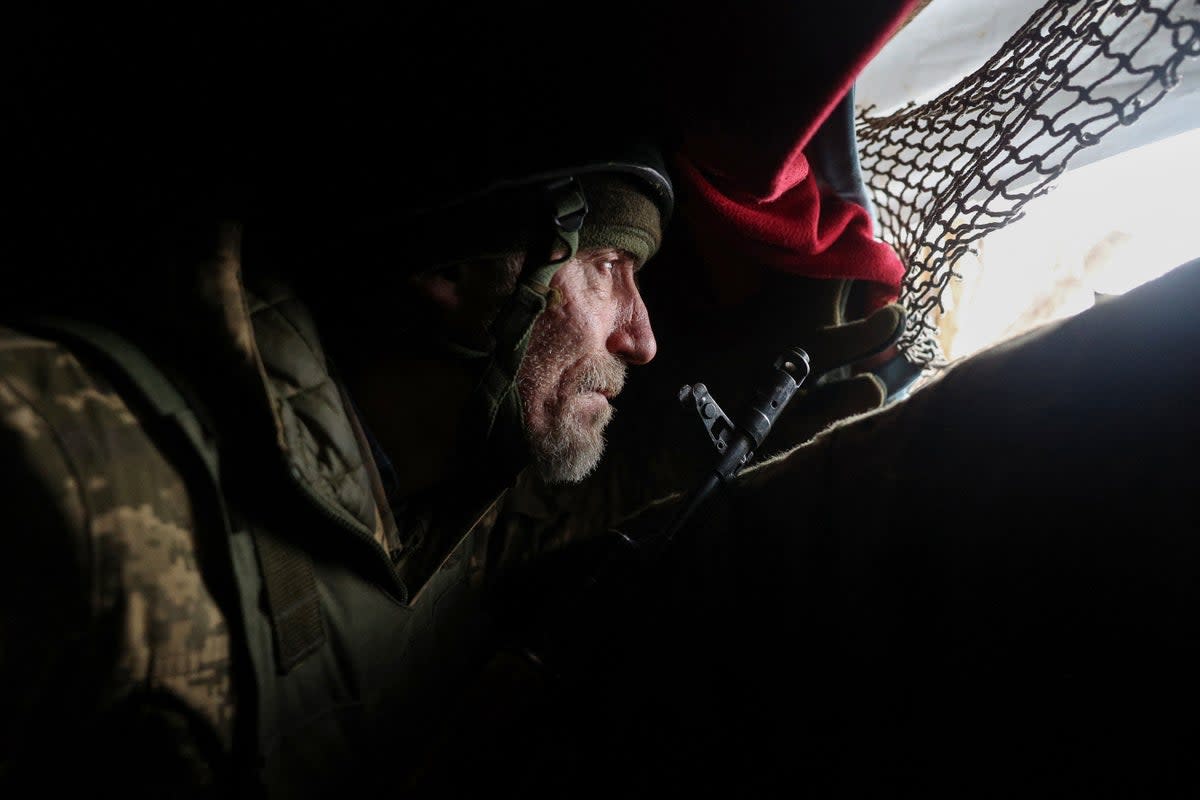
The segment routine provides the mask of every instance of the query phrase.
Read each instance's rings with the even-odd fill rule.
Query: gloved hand
[[[882,407],[888,398],[888,388],[884,381],[862,365],[872,358],[894,352],[895,343],[905,328],[905,311],[899,303],[893,303],[876,310],[864,318],[799,333],[794,345],[806,351],[810,358],[810,374],[777,422],[757,456],[758,460],[807,441],[824,429],[841,420]]]
[[[710,341],[697,341],[689,355],[689,369],[696,375],[687,380],[704,382],[734,423],[778,354],[797,346],[810,356],[810,373],[762,446],[757,458],[797,446],[837,421],[882,407],[889,394],[887,385],[867,368],[874,362],[896,355],[895,344],[904,330],[905,311],[897,302],[856,318],[851,309],[851,281],[816,279],[774,273],[764,278],[764,286],[755,299],[745,303],[733,314],[725,314],[712,322],[716,331]],[[698,420],[687,422],[701,436],[706,436]]]

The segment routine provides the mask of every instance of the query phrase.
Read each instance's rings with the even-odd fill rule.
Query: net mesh
[[[945,310],[941,298],[961,258],[989,233],[1022,218],[1025,204],[1050,190],[1077,152],[1098,143],[1109,131],[1134,122],[1179,83],[1178,66],[1188,57],[1200,55],[1200,0],[1052,0],[1039,9],[983,66],[932,100],[919,105],[911,103],[892,114],[876,117],[871,106],[857,111],[856,129],[864,177],[878,217],[880,238],[892,245],[907,267],[900,298],[909,313],[909,326],[899,345],[910,362],[933,370],[947,363],[937,339],[938,319]]]

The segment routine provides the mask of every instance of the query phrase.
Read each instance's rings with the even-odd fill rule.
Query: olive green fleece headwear
[[[636,182],[623,175],[586,175],[580,179],[589,207],[579,238],[579,249],[614,247],[627,251],[636,258],[638,264],[643,264],[658,251],[662,238],[662,222],[659,208]]]
[[[464,225],[460,216],[451,217],[451,222],[437,221],[425,223],[410,244],[414,257],[426,268],[436,268],[470,261],[499,260],[529,250],[531,243],[546,232],[532,228],[527,215],[517,210],[531,202],[526,189],[523,194],[491,197],[468,217],[472,224]],[[642,265],[659,249],[662,237],[662,213],[638,182],[626,176],[614,174],[590,174],[577,179],[586,197],[587,210],[579,234],[578,250],[612,247],[628,251]],[[540,215],[537,222],[545,224]]]

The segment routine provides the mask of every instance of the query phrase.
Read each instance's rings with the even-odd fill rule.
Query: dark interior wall
[[[814,117],[836,80],[909,0],[874,0],[843,10],[764,1],[712,6],[674,1],[584,3],[580,4],[462,2],[411,4],[301,2],[280,6],[226,2],[132,3],[57,11],[30,8],[10,16],[3,42],[12,92],[14,147],[9,154],[24,190],[47,202],[102,212],[114,198],[156,209],[183,196],[338,208],[401,202],[407,193],[429,191],[544,148],[627,130],[650,131],[671,140],[689,130],[738,129],[766,144]]]

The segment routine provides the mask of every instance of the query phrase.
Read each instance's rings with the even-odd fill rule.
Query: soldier
[[[10,561],[23,567],[3,584],[3,633],[4,731],[0,761],[7,786],[47,791],[79,774],[134,795],[264,790],[272,796],[320,796],[353,784],[435,786],[446,777],[442,719],[469,676],[525,628],[519,622],[572,575],[562,557],[646,502],[685,487],[699,465],[652,414],[623,434],[630,445],[601,463],[606,428],[629,369],[649,363],[657,347],[635,275],[658,250],[676,200],[662,145],[660,73],[636,59],[587,59],[579,69],[558,69],[543,53],[562,33],[514,14],[429,38],[445,47],[395,49],[396,32],[425,31],[422,13],[377,26],[346,16],[343,29],[301,28],[341,37],[336,66],[296,53],[273,19],[239,15],[235,26],[207,6],[203,14],[143,19],[117,11],[30,24],[23,71],[46,74],[22,84],[30,144],[16,261],[40,266],[8,271],[0,375],[2,491],[15,531]],[[461,58],[460,50],[475,54],[466,81],[434,80],[396,95],[397,58],[434,73]],[[611,121],[579,120],[577,98],[602,87],[623,87]],[[649,53],[662,45],[649,23],[625,40]],[[371,113],[399,95],[418,111],[405,117]],[[843,292],[841,283],[819,293],[820,325]],[[895,337],[894,308],[865,348]],[[160,23],[157,37],[130,38],[148,22]],[[296,70],[288,82],[275,80],[276,61]],[[574,493],[553,489],[590,476]],[[65,751],[78,768],[56,768]],[[865,406],[879,402],[870,380]]]
[[[63,573],[63,602],[17,619],[6,614],[5,667],[14,683],[31,687],[6,717],[5,772],[31,779],[65,741],[92,753],[87,766],[102,782],[147,779],[150,787],[221,786],[234,767],[260,768],[272,792],[319,791],[392,768],[381,747],[402,744],[401,730],[421,725],[424,699],[472,663],[494,637],[484,590],[516,544],[492,533],[502,493],[530,457],[547,482],[578,482],[595,468],[627,368],[653,359],[656,344],[634,275],[657,251],[673,200],[670,179],[652,151],[565,166],[524,185],[505,185],[473,209],[449,208],[421,219],[427,234],[451,214],[491,212],[471,236],[427,242],[438,260],[399,274],[360,273],[378,282],[374,296],[293,267],[301,292],[271,274],[281,254],[267,241],[244,251],[239,227],[217,224],[177,259],[166,281],[200,286],[184,319],[146,314],[132,334],[74,316],[33,316],[5,329],[3,388],[7,507],[29,526],[29,561]],[[153,769],[142,769],[147,753],[108,746],[119,734],[154,747]],[[151,354],[132,342],[151,330],[170,333]],[[317,328],[300,296],[310,295],[325,327]],[[31,590],[9,584],[6,610]]]
[[[1,379],[4,503],[24,533],[14,542],[13,562],[29,566],[4,584],[3,678],[21,692],[5,694],[3,776],[10,787],[47,786],[74,777],[52,767],[65,749],[94,783],[137,795],[246,793],[285,797],[324,796],[352,785],[438,790],[447,751],[445,723],[471,676],[526,629],[522,622],[570,577],[580,546],[647,501],[685,488],[698,465],[653,416],[639,423],[649,433],[599,471],[607,427],[628,372],[653,360],[657,346],[636,275],[659,249],[674,208],[674,186],[656,139],[634,126],[512,144],[476,170],[456,165],[398,209],[367,193],[319,220],[295,207],[285,192],[263,196],[215,181],[170,185],[170,204],[147,208],[135,191],[128,199],[139,232],[87,227],[96,217],[70,217],[56,269],[19,276],[24,288],[5,297]],[[875,337],[894,339],[894,315]],[[252,171],[258,192],[274,175]],[[27,603],[55,586],[53,602]]]
[[[1098,738],[1070,719],[1103,720],[1105,705],[1087,702],[1133,658],[1102,660],[1111,630],[1182,672],[1197,659],[1172,624],[1187,621],[1192,555],[1166,528],[1195,471],[1161,469],[1196,439],[1168,410],[1195,397],[1194,347],[1184,346],[1170,385],[1128,340],[1165,350],[1195,341],[1182,310],[1159,315],[1154,292],[989,356],[878,415],[890,388],[858,365],[896,340],[903,318],[893,300],[900,266],[855,211],[812,180],[799,150],[880,35],[913,3],[876,3],[847,47],[815,48],[817,69],[796,69],[820,88],[794,105],[795,80],[714,86],[727,27],[702,29],[701,73],[686,100],[715,113],[682,144],[640,119],[661,93],[628,93],[617,117],[580,119],[575,101],[644,80],[637,58],[559,63],[560,28],[521,46],[485,25],[463,26],[471,44],[500,43],[479,61],[498,71],[519,51],[566,85],[479,80],[486,91],[438,98],[403,123],[451,141],[429,152],[359,118],[363,99],[395,98],[392,77],[353,95],[327,90],[323,62],[297,82],[302,113],[236,144],[221,114],[196,114],[191,98],[170,122],[93,138],[102,154],[64,195],[40,173],[24,209],[38,224],[13,240],[36,268],[10,271],[0,351],[0,498],[10,521],[0,649],[4,703],[0,781],[46,794],[79,778],[135,796],[325,796],[360,788],[438,794],[512,786],[543,794],[711,788],[751,792],[966,788],[973,775],[999,773],[1024,790],[1056,752],[1053,731],[1019,738],[1034,756],[1002,748],[1017,718],[1066,689],[1069,702],[1047,717],[1074,737],[1074,765]],[[690,528],[675,559],[561,620],[547,640],[527,621],[574,581],[608,528],[655,531],[706,462],[677,440],[660,414],[620,414],[658,349],[641,291],[664,262],[679,187],[686,185],[698,254],[676,249],[655,290],[688,364],[740,379],[750,354],[798,344],[814,356],[810,389],[770,447],[808,443],[751,470]],[[1049,537],[1035,506],[1047,493],[1122,522],[1117,537]],[[760,280],[756,304],[689,317],[714,260]],[[929,477],[985,535],[985,547],[937,524],[914,525],[911,503]],[[575,671],[558,690],[527,703],[518,693],[530,673],[504,647],[546,644],[529,655]],[[1125,466],[1143,464],[1136,497],[1152,497],[1160,561],[1138,550]],[[193,124],[211,160],[163,151],[152,131]],[[268,72],[229,116],[285,105]],[[526,114],[561,93],[570,101],[534,127],[550,138],[524,142]],[[774,67],[792,63],[794,27],[761,25],[773,43]],[[1020,677],[982,705],[972,681],[1013,667]],[[1183,272],[1162,291],[1186,309],[1196,278]],[[1129,422],[1148,385],[1158,429]],[[313,120],[353,132],[335,148],[308,129]],[[677,375],[669,369],[638,398],[642,412]],[[1128,693],[1116,693],[1122,721],[1147,722]],[[1133,761],[1154,768],[1183,757],[1180,746]],[[439,115],[490,100],[472,124]],[[1142,569],[1108,570],[1127,552],[1143,553]],[[1035,476],[1022,460],[1035,443],[1047,449]],[[165,203],[155,169],[178,166]],[[1128,632],[1158,612],[1162,636]],[[1113,456],[1097,433],[1111,433],[1132,463]],[[1085,590],[1095,575],[1117,575],[1099,595]],[[623,145],[640,133],[671,151]],[[1073,345],[1098,340],[1111,364]],[[1164,706],[1178,680],[1158,686],[1153,699]],[[829,265],[846,273],[779,277]],[[449,36],[444,60],[471,49]],[[1053,649],[1065,632],[1087,647]],[[1009,602],[1000,614],[980,584]],[[961,770],[937,761],[948,746]],[[1022,548],[996,532],[1022,531]],[[1078,413],[1099,396],[1099,416]]]

